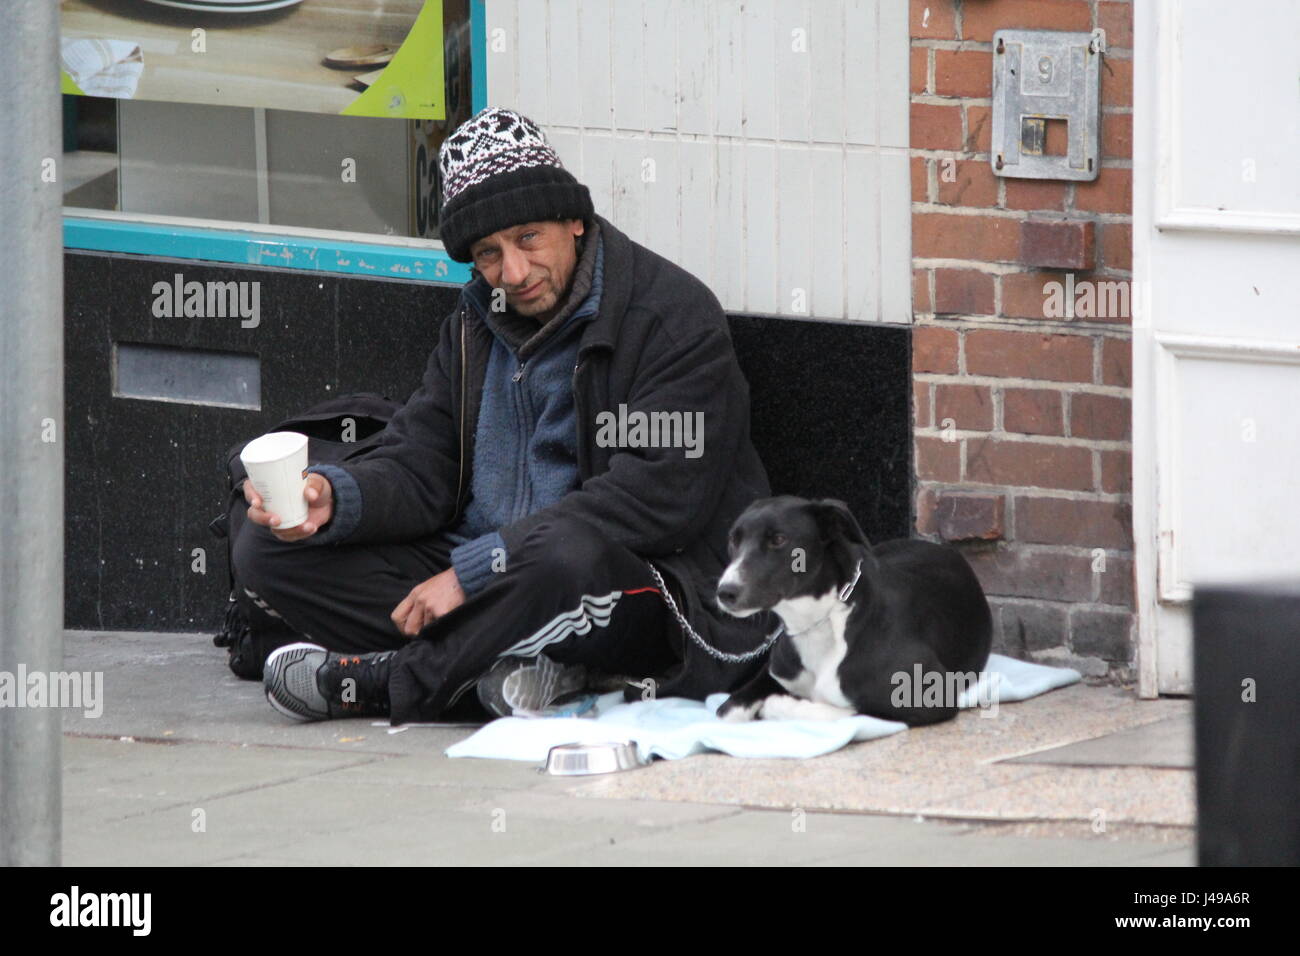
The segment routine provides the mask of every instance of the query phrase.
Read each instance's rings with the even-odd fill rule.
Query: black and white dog
[[[717,602],[725,612],[744,617],[771,608],[785,627],[773,646],[766,669],[724,701],[717,714],[727,720],[841,717],[860,713],[919,726],[951,719],[958,708],[950,693],[923,700],[914,684],[919,677],[951,690],[964,675],[977,675],[985,666],[991,646],[991,612],[979,582],[966,560],[953,548],[920,540],[894,539],[872,547],[844,502],[827,499],[816,501],[786,496],[755,501],[735,522],[729,535],[729,563],[717,587]]]

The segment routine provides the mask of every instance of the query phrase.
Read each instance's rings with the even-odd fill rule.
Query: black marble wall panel
[[[751,388],[752,438],[767,468],[774,494],[790,494],[811,498],[837,498],[847,503],[871,541],[909,536],[911,524],[911,359],[910,328],[781,318],[732,317],[731,326],[736,351]]]
[[[370,390],[402,401],[417,387],[442,317],[456,304],[456,288],[404,281],[317,275],[305,272],[69,251],[65,256],[66,466],[66,627],[135,630],[209,630],[219,627],[228,590],[226,543],[210,534],[207,524],[225,508],[224,454],[233,444],[264,432],[283,419],[333,395]],[[261,363],[261,410],[257,410],[113,397],[113,344],[121,342],[217,350],[259,356]],[[171,282],[178,271],[186,281],[259,281],[260,320],[255,328],[244,328],[240,318],[161,318],[153,316],[154,283]],[[204,550],[205,574],[197,571],[197,548]]]
[[[219,628],[228,591],[226,544],[207,529],[225,504],[224,454],[231,446],[330,396],[368,390],[403,401],[417,387],[441,320],[455,304],[458,289],[449,286],[133,256],[70,252],[65,254],[66,346],[66,626],[72,628],[211,632]],[[908,535],[910,523],[910,347],[908,330],[881,326],[736,316],[731,321],[736,350],[751,385],[754,439],[777,492],[848,501],[872,540]],[[262,407],[258,410],[114,397],[111,373],[116,342],[233,352],[260,358]],[[153,314],[155,282],[171,282],[178,271],[186,281],[259,281],[260,320],[256,328],[244,328],[239,318],[159,318]]]

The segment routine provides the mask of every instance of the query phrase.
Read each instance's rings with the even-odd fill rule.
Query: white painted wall
[[[565,165],[591,189],[597,211],[631,236],[705,280],[728,311],[906,323],[911,319],[910,181],[908,167],[908,41],[907,0],[496,0],[486,0],[488,105],[513,107],[541,124]]]

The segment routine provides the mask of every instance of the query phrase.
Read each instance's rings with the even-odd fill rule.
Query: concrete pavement
[[[1138,702],[1117,688],[1070,688],[1001,709],[1012,717],[1001,725],[972,714],[945,726],[912,731],[807,761],[755,761],[708,754],[604,778],[553,778],[517,762],[446,759],[443,749],[471,732],[467,727],[414,728],[397,734],[370,718],[296,725],[270,710],[257,684],[236,680],[225,668],[224,653],[202,635],[68,632],[65,669],[104,673],[104,711],[98,718],[64,711],[64,863],[74,865],[553,864],[557,865],[860,864],[915,865],[1186,865],[1194,861],[1187,809],[1192,775],[1175,756],[1108,766],[1105,743],[1082,764],[1003,762],[1003,758],[1116,734],[1128,759],[1143,725],[1160,726],[1161,741],[1171,737],[1169,722],[1186,716],[1185,701]]]

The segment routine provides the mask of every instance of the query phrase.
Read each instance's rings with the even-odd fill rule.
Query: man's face
[[[585,231],[582,219],[563,221],[542,221],[523,224],[499,231],[477,241],[471,248],[473,265],[493,288],[505,290],[507,305],[518,314],[545,320],[553,314],[567,292],[577,263],[576,238]]]

